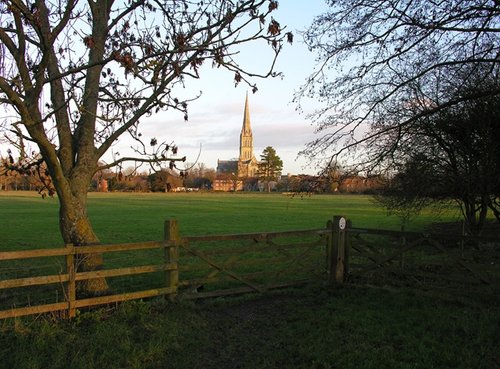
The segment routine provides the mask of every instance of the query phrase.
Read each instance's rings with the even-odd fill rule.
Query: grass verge
[[[278,291],[270,294],[193,302],[169,303],[158,301],[153,303],[135,302],[121,305],[113,312],[103,309],[89,313],[82,313],[73,321],[24,320],[18,324],[4,323],[0,344],[1,368],[177,368],[346,368],[398,368],[429,369],[460,368],[499,368],[499,332],[500,323],[498,307],[460,301],[438,299],[407,291],[390,292],[376,289],[347,287],[335,289],[312,288]]]

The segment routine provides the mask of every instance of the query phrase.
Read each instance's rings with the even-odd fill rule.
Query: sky
[[[239,135],[242,128],[245,97],[248,92],[249,97],[250,117],[254,140],[254,154],[258,160],[262,152],[268,146],[272,146],[283,161],[283,174],[316,173],[318,168],[308,165],[307,158],[298,158],[298,154],[314,136],[315,127],[307,118],[307,113],[314,110],[314,101],[304,101],[303,112],[299,114],[296,104],[292,102],[293,94],[313,71],[315,64],[315,55],[307,50],[298,31],[303,30],[310,24],[314,16],[319,15],[327,9],[324,0],[282,0],[273,16],[282,26],[286,25],[286,31],[292,31],[295,37],[292,45],[286,44],[278,59],[276,70],[283,73],[283,78],[263,79],[253,79],[259,89],[255,94],[243,83],[235,87],[232,73],[217,69],[207,68],[198,80],[188,81],[182,94],[186,96],[195,96],[201,91],[202,95],[199,99],[189,104],[189,119],[186,123],[182,114],[175,112],[162,112],[144,120],[141,127],[142,137],[155,137],[158,141],[174,142],[179,148],[179,156],[187,156],[187,163],[194,163],[199,155],[198,163],[203,163],[210,168],[216,168],[218,159],[225,160],[237,158],[239,154]],[[253,45],[242,51],[241,60],[242,65],[254,71],[264,72],[264,62],[271,62],[265,51],[269,48]],[[130,143],[125,139],[112,148],[112,152],[119,152],[122,157],[130,152]]]

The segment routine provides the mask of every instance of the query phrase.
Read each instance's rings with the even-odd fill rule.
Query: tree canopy
[[[492,96],[480,99],[465,101],[452,107],[445,108],[432,115],[421,118],[413,124],[393,150],[392,161],[397,172],[390,181],[386,193],[390,207],[397,209],[407,208],[419,211],[422,206],[429,203],[452,199],[459,203],[470,232],[475,233],[481,232],[489,208],[500,221],[498,198],[500,194],[500,148],[497,141],[500,136],[500,96]],[[372,150],[379,151],[389,150],[383,144],[394,145],[389,141],[383,141],[380,145]]]
[[[305,41],[317,55],[318,67],[296,95],[297,102],[306,97],[315,97],[323,106],[312,116],[318,124],[318,138],[308,144],[303,154],[325,161],[326,171],[340,162],[349,173],[363,171],[368,175],[381,173],[390,178],[390,198],[385,199],[387,206],[400,210],[403,218],[412,215],[403,208],[409,207],[416,211],[430,202],[452,199],[458,201],[472,232],[478,232],[483,224],[488,207],[498,215],[499,157],[495,150],[500,122],[496,108],[500,94],[500,5],[498,1],[476,0],[465,1],[459,0],[425,1],[415,0],[393,1],[350,0],[340,1],[329,0],[330,10],[317,17],[304,35]]]
[[[345,155],[363,169],[372,169],[391,156],[391,150],[369,157],[363,149],[377,143],[381,135],[391,136],[396,146],[400,137],[404,136],[407,128],[420,118],[462,102],[500,94],[500,86],[495,84],[486,89],[461,89],[460,85],[467,86],[478,75],[472,72],[477,69],[489,69],[491,75],[498,75],[500,44],[500,5],[497,1],[475,0],[468,1],[456,0],[432,1],[409,0],[399,1],[389,0],[377,1],[365,0],[355,1],[351,0],[339,1],[329,0],[330,10],[316,18],[304,34],[304,38],[310,49],[317,54],[318,67],[296,95],[298,103],[307,96],[313,97],[324,106],[312,116],[318,123],[319,137],[309,144],[303,152],[311,157],[324,157],[324,153],[333,161]],[[455,94],[447,93],[451,89]],[[378,129],[371,129],[378,124]]]
[[[269,193],[271,189],[270,182],[277,181],[280,177],[283,165],[281,158],[277,154],[274,148],[268,145],[263,151],[260,157],[261,160],[258,164],[258,173],[257,171],[258,178],[266,183],[266,189]]]

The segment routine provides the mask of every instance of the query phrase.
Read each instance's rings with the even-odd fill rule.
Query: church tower
[[[230,190],[242,190],[244,186],[243,181],[247,181],[249,179],[255,179],[258,172],[258,162],[253,153],[253,135],[250,122],[250,115],[248,99],[248,94],[247,92],[245,102],[244,113],[242,129],[240,135],[240,141],[239,156],[238,160],[218,160],[217,167],[217,173],[222,174],[229,174],[234,175],[236,174],[241,183],[241,188],[236,189],[234,188]],[[225,190],[229,190],[224,187],[220,187]]]
[[[253,156],[253,137],[250,122],[250,116],[248,100],[248,93],[247,93],[245,102],[243,122],[242,129],[240,135],[240,148],[239,161],[241,162],[248,161],[252,160]]]

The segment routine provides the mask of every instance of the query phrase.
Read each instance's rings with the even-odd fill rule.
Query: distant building
[[[244,114],[242,128],[240,135],[240,139],[239,156],[238,160],[218,160],[217,167],[217,176],[213,184],[213,189],[221,191],[237,191],[243,189],[246,182],[253,182],[249,180],[257,176],[258,162],[253,153],[253,135],[251,127],[248,97],[247,93],[245,101]]]
[[[222,160],[218,159],[217,164],[217,175],[222,174],[231,174],[237,176],[238,172],[238,165],[239,161],[237,160]]]
[[[235,178],[232,178],[228,176],[219,176],[214,180],[213,185],[213,190],[216,191],[223,191],[227,192],[232,191],[242,191],[243,189],[243,181],[239,179]]]

